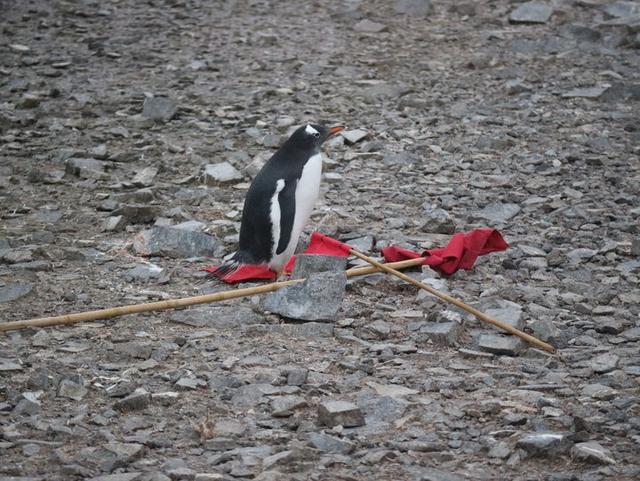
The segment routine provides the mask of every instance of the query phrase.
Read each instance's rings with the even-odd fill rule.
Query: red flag
[[[455,234],[445,248],[436,248],[426,251],[421,254],[410,250],[392,246],[382,249],[386,262],[393,262],[421,257],[426,257],[423,265],[428,265],[438,272],[448,275],[455,273],[459,269],[470,270],[479,256],[494,252],[506,250],[509,246],[497,230],[488,228],[480,228],[467,233],[461,233]]]
[[[508,245],[497,230],[488,228],[480,228],[467,233],[458,233],[453,236],[446,247],[433,249],[420,253],[394,246],[381,249],[386,262],[393,262],[421,257],[427,257],[423,263],[444,274],[451,275],[459,269],[470,270],[479,256],[507,249]],[[317,232],[313,232],[309,246],[305,249],[304,254],[314,254],[347,257],[351,249],[349,245]],[[277,274],[265,265],[259,265],[241,264],[237,269],[230,271],[220,279],[227,283],[235,283],[252,280],[273,280],[277,279]],[[295,255],[285,265],[284,272],[292,272],[295,261]],[[208,272],[215,272],[219,268],[211,266],[203,269]]]

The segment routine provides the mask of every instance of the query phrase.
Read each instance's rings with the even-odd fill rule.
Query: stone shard
[[[616,464],[610,452],[595,441],[576,443],[571,450],[571,454],[575,460],[598,464]]]
[[[208,185],[213,186],[226,183],[235,182],[240,182],[243,178],[243,174],[227,161],[214,164],[209,164],[205,166],[204,177],[205,183]]]
[[[387,29],[386,25],[366,19],[363,19],[354,26],[354,30],[357,32],[366,33],[378,33],[386,30]]]
[[[165,97],[153,97],[149,98],[146,98],[143,104],[143,109],[142,116],[147,119],[152,120],[156,122],[165,123],[171,120],[177,112],[177,105],[172,99]]]
[[[264,299],[263,308],[268,311],[279,314],[288,318],[310,321],[334,321],[338,312],[345,292],[347,279],[345,274],[346,258],[312,255],[300,255],[297,259],[293,274],[294,279],[303,274],[307,280],[301,283],[285,287],[267,295]],[[325,270],[325,272],[317,272],[317,270]]]
[[[525,348],[526,344],[519,338],[515,336],[509,336],[498,334],[482,334],[478,339],[478,345],[482,350],[496,354],[515,356],[519,355]]]
[[[456,346],[462,331],[461,325],[457,322],[452,321],[448,322],[439,322],[435,323],[431,322],[426,323],[419,328],[419,333],[423,334],[435,344],[445,346]]]
[[[546,23],[550,18],[553,13],[553,8],[544,3],[532,1],[519,5],[510,15],[508,20],[512,23]]]
[[[308,435],[308,440],[310,445],[324,453],[344,454],[348,454],[355,449],[355,444],[345,439],[320,432],[313,432]]]
[[[537,457],[555,457],[567,453],[571,447],[573,443],[568,437],[566,433],[546,432],[540,432],[525,435],[517,442],[516,446],[522,449],[532,456]]]
[[[318,424],[332,427],[340,425],[344,427],[356,427],[365,425],[365,420],[362,412],[356,405],[350,402],[342,401],[325,401],[318,406]]]
[[[136,253],[145,256],[163,256],[175,258],[190,257],[208,257],[215,256],[221,246],[214,238],[204,233],[187,231],[168,227],[155,227],[141,232],[134,238],[133,247]]]
[[[426,16],[431,13],[432,9],[432,0],[397,0],[393,9],[398,13],[416,16]]]

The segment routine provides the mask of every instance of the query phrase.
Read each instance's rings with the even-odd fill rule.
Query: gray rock
[[[568,452],[573,443],[565,433],[547,432],[536,433],[528,434],[523,437],[517,442],[516,446],[525,451],[530,455],[536,457],[556,457]]]
[[[16,405],[13,411],[16,414],[20,414],[31,415],[35,414],[39,412],[41,408],[41,403],[39,397],[43,392],[23,392],[21,398]]]
[[[344,272],[346,269],[347,261],[347,257],[342,257],[322,255],[306,254],[301,254],[296,256],[296,262],[295,262],[292,274],[292,278],[305,278],[312,274],[323,272]]]
[[[494,224],[501,224],[506,222],[518,214],[521,209],[519,205],[506,203],[493,203],[488,205],[476,214],[479,218],[485,219]]]
[[[359,408],[354,403],[343,401],[324,401],[318,407],[318,424],[332,427],[340,425],[344,427],[355,427],[362,426],[366,423],[363,414]]]
[[[169,227],[155,227],[141,232],[134,238],[133,247],[136,253],[145,256],[164,256],[176,258],[187,257],[207,257],[216,256],[221,247],[219,243],[212,237],[203,233],[186,231]]]
[[[0,372],[2,372],[19,371],[23,369],[22,365],[7,359],[0,358]]]
[[[158,173],[158,168],[154,167],[146,167],[137,173],[132,180],[132,184],[138,187],[147,187],[153,184],[154,180]]]
[[[307,381],[308,373],[308,369],[304,368],[291,368],[283,371],[283,374],[286,375],[287,380],[287,384],[291,386],[300,386],[304,385]]]
[[[136,411],[145,409],[150,403],[151,397],[149,393],[142,389],[137,389],[134,393],[114,403],[113,408],[118,411],[125,412]]]
[[[574,459],[581,461],[598,464],[616,464],[609,450],[606,449],[598,443],[594,441],[576,443],[571,450],[571,454]]]
[[[363,19],[354,26],[354,30],[357,32],[366,33],[378,33],[386,30],[387,29],[386,25],[366,19]]]
[[[369,136],[368,132],[360,129],[354,129],[356,130],[342,131],[340,134],[344,139],[345,144],[352,145],[363,140]],[[363,22],[359,22],[362,24],[364,22],[368,22],[373,24],[375,22],[370,22],[364,19]],[[374,24],[378,26],[381,26],[381,24]],[[383,24],[382,27],[387,28],[383,26]]]
[[[108,174],[106,172],[106,162],[90,158],[71,158],[66,161],[65,168],[66,173],[75,176],[86,179],[94,179],[99,180],[108,178]]]
[[[153,222],[160,214],[160,208],[157,206],[145,204],[127,204],[118,208],[112,212],[112,216],[122,216],[127,223],[140,224]]]
[[[601,374],[609,372],[614,370],[618,365],[620,359],[618,355],[609,352],[597,356],[590,362],[590,366],[595,373]]]
[[[448,322],[444,322],[434,323],[430,322],[425,324],[419,329],[419,333],[426,335],[435,345],[450,346],[456,346],[462,331],[461,326],[458,322],[452,321]]]
[[[520,330],[524,327],[524,322],[522,306],[510,301],[494,297],[481,299],[479,310],[494,318]]]
[[[390,165],[410,165],[414,164],[420,160],[418,156],[409,152],[402,151],[400,152],[389,152],[384,155],[383,159],[383,163]]]
[[[465,481],[467,478],[459,476],[453,473],[433,468],[422,468],[420,472],[420,481]]]
[[[517,356],[524,351],[526,344],[519,338],[515,336],[509,336],[498,334],[481,334],[478,339],[478,345],[482,350],[496,354],[513,356]]]
[[[130,472],[128,473],[122,473],[116,474],[102,475],[90,478],[84,478],[88,481],[140,481],[141,479],[142,473],[138,472]]]
[[[29,294],[33,289],[33,284],[26,282],[15,282],[17,283],[12,283],[3,287],[0,287],[0,303],[13,301],[21,298]]]
[[[335,320],[345,293],[347,278],[343,270],[342,272],[325,272],[309,275],[304,282],[282,288],[269,294],[264,298],[263,307],[266,311],[273,312],[288,318],[310,321],[331,321]]]
[[[636,257],[640,256],[640,238],[634,238],[633,240],[632,238],[631,249],[631,255]]]
[[[213,186],[226,183],[235,182],[240,182],[243,178],[243,174],[236,169],[236,168],[227,161],[215,164],[209,164],[205,166],[204,178],[207,185]]]
[[[127,464],[141,456],[144,450],[143,444],[135,443],[109,442],[104,446],[106,450],[116,455],[116,460],[122,464]]]
[[[153,349],[153,345],[147,342],[131,341],[130,342],[118,343],[114,345],[114,351],[119,354],[119,358],[123,357],[146,360],[150,357]]]
[[[306,406],[306,402],[303,397],[295,395],[291,395],[287,396],[282,396],[274,398],[271,404],[272,412],[272,416],[277,417],[287,417],[292,415],[295,410]]]
[[[355,448],[355,444],[345,439],[320,432],[316,432],[308,434],[308,441],[310,445],[324,453],[347,454],[351,453]]]
[[[148,97],[144,100],[143,107],[142,116],[147,119],[157,122],[165,123],[171,120],[177,112],[177,104],[172,99],[165,97]]]
[[[69,398],[74,400],[79,401],[87,394],[88,390],[80,383],[69,379],[65,379],[61,381],[58,390],[58,396],[63,397]]]
[[[534,336],[546,342],[550,341],[552,342],[556,342],[560,339],[561,331],[554,325],[553,321],[546,319],[537,319],[532,322],[530,326],[533,331]]]
[[[510,455],[512,451],[509,446],[506,442],[501,441],[494,444],[491,447],[487,455],[491,458],[506,459]]]
[[[245,306],[225,306],[204,305],[200,306],[195,306],[182,310],[172,312],[169,318],[171,321],[195,327],[209,327],[219,329],[231,329],[243,326],[264,323],[265,319],[263,315],[257,313],[250,308]]]
[[[125,217],[121,215],[116,216],[111,216],[106,219],[103,224],[103,230],[113,232],[118,232],[124,230],[127,224]]]
[[[579,88],[573,89],[562,94],[562,98],[579,98],[598,99],[609,87],[593,86],[595,87],[589,87]]]
[[[621,1],[608,2],[599,8],[610,17],[618,18],[631,17],[640,15],[640,4],[637,3],[637,1],[633,1],[619,0]]]
[[[423,217],[424,223],[421,228],[422,231],[430,233],[451,234],[455,232],[456,227],[455,223],[448,212],[436,206],[429,202],[425,202],[423,205]]]
[[[553,9],[546,4],[540,2],[532,1],[518,6],[509,16],[509,21],[512,23],[546,23],[550,18],[553,13]]]
[[[431,0],[397,0],[395,4],[394,9],[397,13],[406,14],[416,16],[427,16],[432,10],[432,4]]]
[[[130,281],[147,282],[153,279],[157,279],[161,274],[164,270],[164,269],[154,264],[150,263],[143,264],[139,264],[125,273],[125,278]]]

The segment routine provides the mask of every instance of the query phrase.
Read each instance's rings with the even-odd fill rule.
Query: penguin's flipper
[[[296,209],[296,194],[297,180],[286,182],[284,188],[278,193],[278,202],[280,209],[280,233],[278,243],[276,250],[276,255],[283,253],[286,249],[291,239]]]

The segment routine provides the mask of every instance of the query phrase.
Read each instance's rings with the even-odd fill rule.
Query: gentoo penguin
[[[253,181],[246,196],[242,215],[238,249],[229,261],[212,273],[217,277],[221,277],[236,269],[242,264],[264,264],[280,275],[284,266],[293,254],[296,248],[298,240],[318,198],[322,168],[320,147],[329,137],[343,130],[342,126],[330,128],[316,124],[307,124],[297,129],[291,136],[265,164]]]

